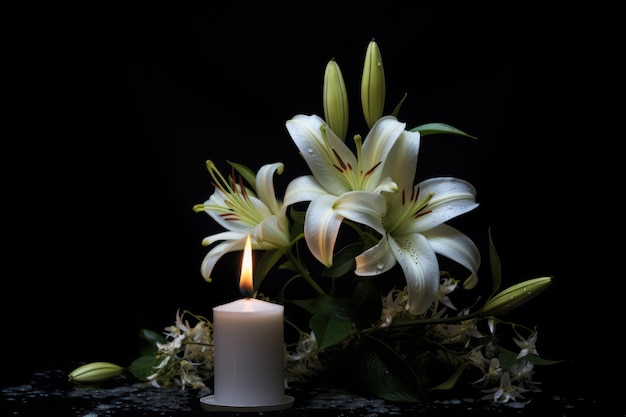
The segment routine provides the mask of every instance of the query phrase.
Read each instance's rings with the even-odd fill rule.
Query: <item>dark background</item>
[[[266,162],[285,161],[284,183],[305,171],[284,126],[285,121],[299,113],[323,115],[321,100],[323,72],[328,59],[336,58],[346,78],[351,110],[350,133],[365,133],[360,107],[360,77],[367,43],[375,37],[381,50],[387,78],[387,112],[407,93],[400,118],[411,127],[430,122],[445,122],[478,137],[477,141],[457,137],[435,136],[423,139],[417,176],[458,175],[477,186],[480,209],[457,222],[485,249],[486,227],[492,226],[507,285],[538,276],[554,276],[553,286],[511,317],[539,328],[538,352],[577,365],[563,371],[587,381],[588,370],[602,374],[608,365],[594,360],[606,347],[605,319],[593,319],[608,309],[598,242],[589,239],[594,202],[588,167],[595,159],[583,128],[590,122],[586,109],[595,105],[581,97],[599,78],[580,67],[590,46],[582,16],[518,8],[482,8],[462,3],[451,7],[438,3],[415,4],[409,9],[394,2],[362,2],[353,7],[325,1],[309,5],[224,2],[157,2],[45,11],[26,21],[16,36],[28,46],[16,48],[16,57],[8,66],[15,91],[8,119],[16,128],[4,153],[6,198],[5,269],[3,283],[6,362],[34,364],[56,359],[130,361],[136,356],[136,333],[142,326],[158,331],[174,322],[177,308],[208,315],[214,305],[237,297],[238,257],[227,257],[219,266],[215,283],[205,284],[198,270],[205,252],[200,240],[218,229],[207,216],[192,212],[192,206],[205,200],[213,191],[204,161],[211,159],[224,169],[228,159],[257,169]]]

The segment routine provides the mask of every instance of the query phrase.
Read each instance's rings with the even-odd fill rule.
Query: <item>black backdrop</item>
[[[582,45],[577,21],[534,10],[417,3],[409,9],[394,2],[368,1],[352,7],[336,2],[318,2],[309,5],[224,2],[160,2],[94,7],[40,14],[17,34],[29,46],[18,48],[11,81],[17,90],[10,115],[17,128],[5,152],[6,232],[3,318],[9,342],[2,347],[32,362],[61,357],[83,360],[131,360],[136,354],[135,335],[141,326],[158,330],[173,322],[177,308],[208,315],[214,305],[237,296],[237,257],[229,257],[217,267],[221,279],[207,285],[198,270],[205,251],[200,240],[217,229],[207,216],[192,212],[192,206],[205,200],[213,190],[204,163],[209,158],[225,169],[227,159],[256,168],[266,162],[285,161],[285,182],[304,171],[283,123],[297,113],[322,113],[321,92],[323,71],[328,59],[335,58],[343,70],[351,102],[351,133],[363,132],[358,86],[368,40],[375,38],[380,46],[387,76],[388,109],[408,93],[400,118],[412,126],[429,122],[445,122],[479,137],[477,141],[453,137],[432,137],[423,140],[417,176],[458,175],[475,183],[481,208],[459,223],[484,246],[486,226],[493,227],[508,284],[542,275],[554,276],[554,284],[536,300],[515,313],[515,318],[539,326],[539,350],[549,356],[585,361],[600,346],[588,336],[587,313],[601,309],[601,295],[587,283],[597,279],[597,268],[588,263],[591,245],[579,233],[585,209],[583,158],[589,150],[573,144],[585,137],[570,127],[584,123],[576,97],[587,81],[574,65]]]

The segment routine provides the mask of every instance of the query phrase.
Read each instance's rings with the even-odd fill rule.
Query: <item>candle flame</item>
[[[248,234],[245,246],[242,261],[242,265],[240,279],[240,284],[239,284],[241,293],[246,297],[252,297],[253,293],[253,280],[252,259],[251,238]]]

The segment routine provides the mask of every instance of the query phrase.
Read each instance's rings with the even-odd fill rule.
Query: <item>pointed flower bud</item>
[[[363,111],[368,127],[371,128],[378,119],[382,117],[384,109],[385,97],[386,89],[384,71],[380,51],[376,42],[373,40],[369,43],[366,54],[362,77],[361,90],[361,98]]]
[[[323,91],[323,104],[325,116],[325,120],[332,131],[341,139],[345,141],[348,127],[348,121],[349,115],[347,94],[345,85],[341,70],[335,60],[331,59],[328,63],[325,69]]]
[[[496,315],[506,313],[526,303],[543,291],[551,284],[551,277],[541,277],[524,281],[508,288],[498,293],[488,300],[481,310],[482,315]]]
[[[121,374],[125,370],[122,367],[110,362],[93,362],[81,366],[77,368],[69,374],[69,381],[79,383],[89,383],[105,381]]]

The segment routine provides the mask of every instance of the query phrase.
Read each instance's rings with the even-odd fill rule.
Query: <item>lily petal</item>
[[[475,188],[468,182],[460,179],[449,177],[439,177],[425,180],[415,186],[414,192],[424,197],[432,193],[432,197],[428,202],[428,215],[419,217],[417,220],[406,225],[405,233],[421,233],[441,224],[460,215],[468,212],[476,208],[478,204],[475,200]],[[398,205],[398,197],[394,197],[393,203]]]
[[[308,247],[312,254],[321,262],[328,267],[332,266],[333,252],[337,236],[343,217],[333,210],[333,205],[336,199],[336,196],[324,195],[312,200],[306,213],[305,224],[305,238]]]
[[[242,231],[238,231],[228,230],[205,237],[202,241],[202,246],[209,246],[216,242],[221,241],[233,240],[237,240],[243,237],[252,232],[252,228],[248,227]]]
[[[331,194],[339,195],[352,189],[340,171],[346,167],[357,169],[357,159],[348,147],[326,124],[318,115],[297,115],[285,123],[287,129],[314,176]]]
[[[355,258],[356,264],[355,274],[362,276],[372,276],[381,274],[389,270],[395,266],[397,262],[393,252],[389,250],[389,245],[386,234],[384,235],[377,244],[362,253]]]
[[[398,189],[404,189],[408,190],[412,188],[414,183],[414,173],[416,172],[420,143],[420,137],[419,132],[405,132],[401,133],[398,139],[390,150],[384,165],[382,173],[383,177],[387,176],[393,178],[397,185]]]
[[[408,235],[395,236],[389,238],[389,244],[394,254],[404,273],[407,284],[408,292],[408,309],[410,313],[418,315],[426,312],[433,302],[436,296],[439,285],[439,267],[437,258],[435,253],[428,241],[423,235],[417,234],[410,234]]]
[[[282,175],[284,168],[284,163],[274,163],[272,164],[267,164],[261,167],[258,172],[256,178],[256,187],[259,199],[266,204],[272,214],[279,214],[282,207],[280,203],[276,198],[273,178],[275,174]]]
[[[216,264],[226,253],[243,250],[247,236],[246,235],[234,240],[226,240],[212,248],[205,256],[201,264],[201,273],[204,279],[209,282],[212,280],[211,275]]]
[[[255,230],[258,236],[254,236],[259,243],[258,247],[255,247],[253,242],[253,249],[270,249],[284,247],[288,247],[290,243],[289,236],[289,225],[288,220],[285,216],[279,215],[272,215],[261,222]]]
[[[444,256],[467,268],[472,274],[476,275],[481,261],[481,255],[475,243],[467,236],[462,233],[458,230],[446,224],[442,224],[423,233],[436,253]]]
[[[286,210],[288,206],[293,204],[312,200],[318,196],[327,195],[328,193],[314,177],[310,175],[306,175],[297,178],[291,181],[286,188],[283,205],[283,210]]]
[[[384,225],[382,220],[387,208],[387,203],[385,197],[380,194],[360,191],[348,192],[335,200],[333,207],[334,211],[343,217],[361,224],[367,225],[381,234],[385,233]]]
[[[387,157],[395,143],[404,131],[406,124],[399,122],[394,116],[384,116],[377,121],[372,127],[363,143],[362,156],[360,169],[369,170],[380,163],[395,162],[393,161],[387,161]],[[379,182],[383,175],[383,168],[372,171],[369,181],[375,184]],[[410,174],[413,175],[414,171]]]

